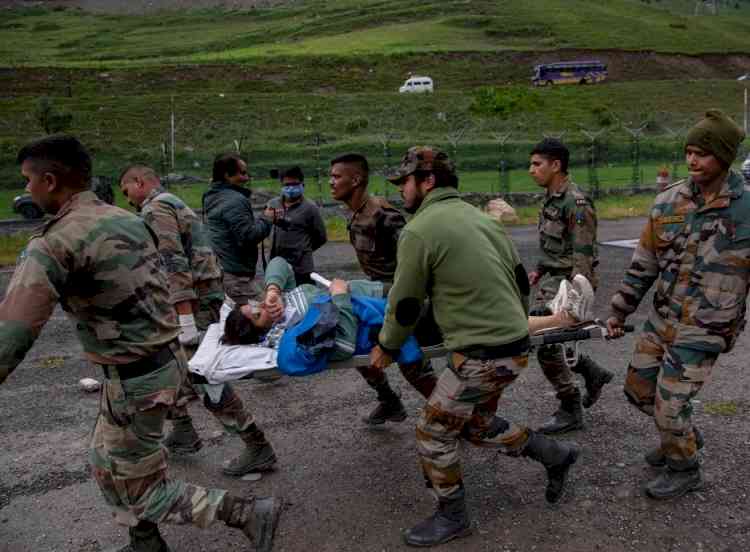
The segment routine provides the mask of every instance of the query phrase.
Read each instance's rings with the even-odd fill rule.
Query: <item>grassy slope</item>
[[[320,154],[324,161],[345,148],[367,152],[378,168],[386,162],[378,139],[383,131],[395,131],[394,156],[409,142],[448,143],[449,124],[439,121],[438,114],[465,110],[477,85],[527,81],[532,63],[520,63],[508,52],[560,48],[647,48],[669,52],[747,51],[750,32],[750,2],[742,1],[742,9],[717,17],[687,17],[695,3],[677,0],[648,4],[632,0],[438,1],[409,4],[394,0],[369,1],[334,0],[308,2],[293,8],[231,12],[211,10],[144,16],[91,15],[73,10],[51,11],[37,8],[4,12],[0,29],[0,58],[7,64],[41,65],[40,69],[0,73],[10,97],[0,97],[0,187],[10,186],[14,177],[13,156],[19,145],[40,134],[32,112],[39,94],[54,96],[56,105],[74,114],[72,129],[95,151],[98,172],[113,174],[127,161],[159,162],[159,145],[166,140],[172,94],[177,116],[177,170],[205,174],[213,153],[232,148],[234,140],[244,138],[244,148],[262,175],[270,167],[294,161],[314,167],[312,137],[319,132],[324,142]],[[492,129],[512,130],[511,157],[522,164],[529,144],[544,132],[567,131],[566,139],[574,144],[581,161],[586,156],[579,127],[595,128],[598,113],[611,111],[623,122],[650,120],[674,127],[684,127],[709,105],[720,106],[737,117],[741,109],[741,85],[733,80],[680,81],[615,81],[598,87],[566,87],[537,91],[541,104],[537,112],[520,114],[507,122],[478,121],[460,149],[459,163],[469,167],[488,167],[496,163]],[[438,78],[439,91],[429,99],[399,96],[393,92],[408,71],[426,72]],[[222,61],[227,65],[164,65],[167,60],[187,62]],[[607,134],[611,142],[628,142],[621,128]],[[670,162],[669,154],[659,154],[658,162]],[[96,70],[73,69],[89,65]]]
[[[215,10],[139,16],[85,14],[74,10],[48,11],[39,8],[8,12],[0,29],[0,59],[19,64],[75,66],[104,63],[108,65],[153,65],[168,61],[199,62],[283,56],[377,54],[454,51],[489,51],[509,49],[611,48],[690,53],[748,51],[747,37],[750,32],[750,10],[746,6],[715,17],[691,17],[631,0],[596,2],[590,0],[476,1],[434,0],[407,5],[399,0],[364,2],[336,0],[307,2],[301,7],[231,13]],[[689,13],[688,2],[680,12]]]

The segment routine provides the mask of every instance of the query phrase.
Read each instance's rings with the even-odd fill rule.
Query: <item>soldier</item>
[[[330,177],[331,193],[334,200],[345,202],[351,213],[348,228],[351,243],[355,250],[361,269],[371,280],[384,282],[387,290],[393,280],[397,259],[396,254],[399,235],[406,222],[402,214],[383,198],[370,196],[367,190],[369,175],[369,166],[365,157],[355,153],[341,155],[331,161]],[[367,383],[377,392],[378,404],[362,421],[371,426],[383,425],[386,421],[400,422],[406,419],[407,414],[401,399],[392,388],[384,371],[367,368],[357,368]],[[404,378],[427,399],[434,388],[436,380],[430,361],[399,366]],[[419,343],[423,345],[431,344],[418,336]]]
[[[270,234],[274,215],[273,210],[267,208],[261,217],[255,218],[250,200],[251,190],[247,187],[250,180],[246,163],[238,154],[219,154],[214,161],[211,187],[203,196],[203,222],[207,225],[212,246],[220,261],[224,274],[223,284],[226,294],[237,303],[246,304],[248,300],[258,298],[259,291],[254,281],[258,256],[258,245]]]
[[[218,261],[208,241],[204,228],[195,214],[182,200],[162,188],[158,175],[149,166],[133,165],[124,170],[120,178],[120,188],[130,203],[139,209],[143,218],[157,234],[159,251],[165,264],[170,290],[170,302],[176,307],[181,328],[179,340],[191,357],[199,343],[199,331],[205,332],[210,324],[219,322],[219,312],[224,299],[224,294]],[[239,457],[230,461],[223,471],[226,475],[239,476],[252,472],[271,469],[276,464],[276,457],[272,447],[230,384],[206,387],[208,382],[199,375],[187,372],[175,405],[167,417],[173,420],[174,427],[163,443],[174,453],[187,454],[197,452],[202,446],[202,442],[194,427],[186,405],[188,397],[198,390],[206,407],[219,421],[230,434],[238,434],[247,446]]]
[[[621,287],[611,300],[611,315],[607,322],[611,334],[620,337],[625,319],[634,312],[651,286],[656,282],[653,302],[642,335],[638,337],[623,389],[628,400],[640,410],[653,418],[660,437],[660,445],[646,454],[645,461],[652,466],[667,466],[665,470],[646,485],[646,494],[652,498],[663,499],[677,497],[703,486],[697,451],[703,444],[703,437],[691,421],[692,400],[708,380],[719,354],[731,350],[744,325],[750,273],[750,189],[741,176],[730,169],[744,136],[742,130],[721,111],[712,109],[687,133],[685,149],[689,177],[675,183],[657,196]]]
[[[282,184],[282,197],[273,199],[268,203],[275,213],[275,223],[272,236],[271,257],[281,256],[293,266],[296,284],[313,283],[309,276],[314,270],[313,252],[323,246],[327,240],[326,228],[317,205],[304,197],[304,175],[300,167],[294,166],[282,171],[279,177]]]
[[[501,224],[459,198],[454,165],[443,152],[429,146],[409,148],[392,182],[399,186],[406,210],[415,215],[401,232],[395,280],[389,294],[385,322],[379,335],[379,345],[371,349],[370,360],[373,368],[384,369],[413,329],[425,298],[430,297],[448,352],[448,368],[442,373],[417,425],[417,444],[425,481],[438,497],[437,513],[405,532],[406,543],[415,546],[432,546],[469,534],[471,527],[465,505],[465,494],[458,451],[458,441],[460,437],[478,446],[493,447],[511,456],[526,456],[543,463],[548,473],[547,500],[555,503],[562,494],[569,469],[578,457],[578,448],[554,441],[495,415],[497,402],[506,387],[512,383],[527,365],[529,350],[529,323],[527,319],[529,284],[526,272],[512,243]]]
[[[118,521],[129,526],[130,544],[121,551],[168,552],[168,547],[159,534],[157,523],[169,522],[207,527],[217,520],[241,529],[259,550],[270,550],[279,509],[273,498],[238,497],[219,489],[209,489],[167,477],[167,451],[162,445],[164,419],[175,400],[185,359],[177,337],[180,331],[174,309],[169,300],[168,285],[152,231],[137,216],[100,201],[89,188],[92,159],[78,140],[69,136],[50,136],[21,148],[17,159],[34,201],[53,216],[30,241],[20,258],[0,308],[0,384],[17,367],[33,344],[58,302],[73,320],[88,360],[101,365],[105,378],[99,415],[93,434],[90,453],[93,475]]]
[[[596,267],[598,263],[596,239],[597,220],[594,206],[572,181],[568,175],[569,150],[558,140],[548,138],[537,144],[531,153],[529,173],[539,186],[545,189],[545,198],[540,212],[538,225],[541,254],[536,270],[529,274],[530,285],[538,285],[533,314],[545,314],[547,303],[554,297],[563,279],[572,280],[579,274],[585,276],[596,290],[597,283]],[[581,394],[575,382],[572,372],[579,373],[584,377],[587,392],[582,405],[589,409],[599,398],[603,387],[614,375],[600,366],[585,354],[581,354],[572,370],[566,363],[562,344],[538,348],[538,360],[544,374],[555,390],[560,403],[558,410],[538,430],[544,434],[555,434],[583,428],[583,420]]]

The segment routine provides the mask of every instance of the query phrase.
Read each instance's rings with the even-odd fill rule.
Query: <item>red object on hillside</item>
[[[662,167],[657,173],[656,183],[660,191],[664,190],[671,183],[671,179],[670,174],[667,168]]]

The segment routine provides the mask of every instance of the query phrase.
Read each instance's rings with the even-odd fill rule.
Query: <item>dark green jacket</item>
[[[528,280],[517,252],[502,224],[462,200],[454,188],[438,188],[429,193],[414,216],[402,230],[398,244],[397,263],[394,283],[389,293],[385,322],[379,336],[380,344],[390,350],[398,350],[412,331],[426,296],[431,299],[436,321],[443,334],[446,348],[455,351],[476,346],[498,346],[512,343],[528,336]]]
[[[264,217],[255,218],[250,201],[251,190],[223,182],[213,182],[211,187],[203,196],[203,220],[207,227],[213,248],[219,259],[224,272],[237,275],[255,276],[259,243],[270,234],[272,224]]]

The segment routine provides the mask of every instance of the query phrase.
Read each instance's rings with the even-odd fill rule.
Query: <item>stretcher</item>
[[[563,348],[565,361],[568,366],[574,366],[578,360],[578,342],[595,339],[610,340],[605,324],[600,319],[590,321],[583,322],[569,327],[548,329],[530,336],[530,344],[532,348],[548,345],[567,344],[572,345]],[[328,369],[351,369],[369,366],[369,355],[356,355],[344,360],[329,362]],[[421,348],[426,359],[445,357],[447,353],[447,349],[441,345],[435,345]],[[277,367],[266,370],[258,370],[242,379],[255,378],[259,379],[268,378],[283,374]],[[627,325],[623,328],[627,332],[632,332],[634,327]]]
[[[208,329],[201,345],[189,364],[190,371],[201,375],[213,384],[240,379],[275,379],[284,373],[276,367],[276,350],[261,347],[249,346],[222,346],[219,339],[223,331],[223,326],[215,324]],[[599,319],[582,322],[572,326],[547,329],[530,336],[530,344],[532,348],[551,345],[568,344],[563,347],[565,363],[569,366],[574,366],[579,360],[578,343],[593,339],[609,339],[606,325]],[[369,364],[369,355],[356,355],[345,360],[329,362],[328,369],[338,370],[365,367]],[[422,347],[422,351],[426,359],[443,357],[448,353],[447,349],[441,345]],[[328,288],[332,282],[313,272],[310,277],[323,287]],[[625,332],[633,331],[632,326],[625,326]]]

